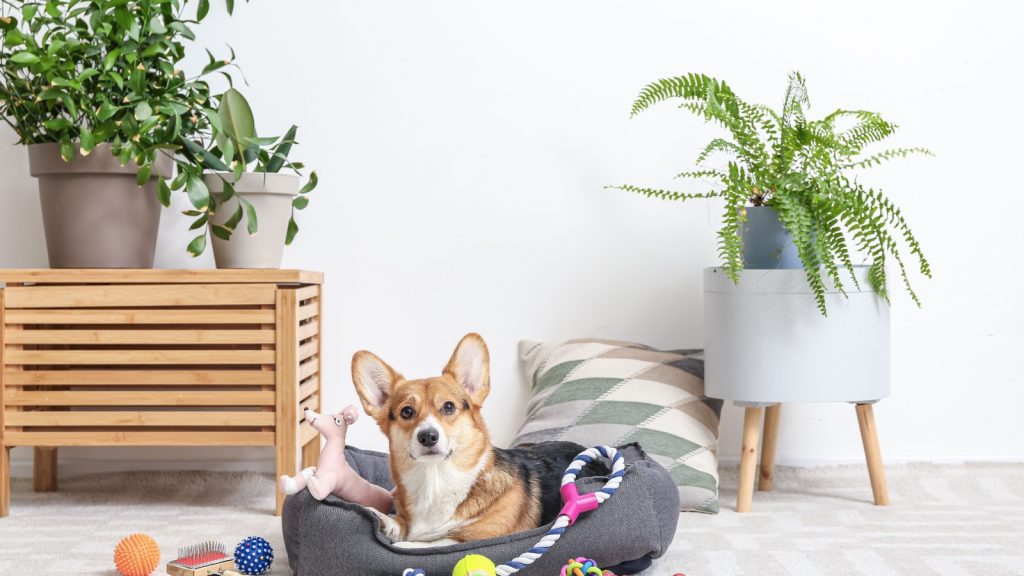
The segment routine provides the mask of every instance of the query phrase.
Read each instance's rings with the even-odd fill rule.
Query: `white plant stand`
[[[827,296],[828,317],[821,316],[802,270],[744,270],[737,286],[718,268],[707,268],[704,273],[704,320],[706,339],[705,383],[707,396],[731,401],[745,409],[737,506],[737,512],[747,512],[751,509],[763,415],[764,434],[758,490],[772,490],[777,434],[782,402],[849,402],[855,405],[876,506],[889,504],[872,405],[889,394],[889,306],[870,290],[866,267],[857,269],[858,289],[851,278],[844,283],[847,298],[831,288]]]

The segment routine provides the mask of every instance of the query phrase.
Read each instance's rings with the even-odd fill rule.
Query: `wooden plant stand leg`
[[[885,506],[889,504],[888,492],[873,411],[872,404],[859,403],[855,406],[866,459],[874,498],[874,505]]]
[[[775,404],[765,408],[760,465],[760,473],[757,487],[759,491],[772,491],[774,483],[774,470],[781,404]]]
[[[316,466],[318,462],[321,448],[319,435],[318,435],[312,439],[302,448],[301,461],[301,469]]]
[[[0,444],[0,518],[8,516],[9,512],[10,492],[10,448]]]
[[[749,512],[751,509],[755,477],[757,473],[757,453],[760,434],[762,407],[746,407],[745,409],[738,489],[736,511],[742,513]]]
[[[35,492],[53,492],[57,490],[57,448],[53,447],[35,447],[34,452],[33,481],[33,488]]]

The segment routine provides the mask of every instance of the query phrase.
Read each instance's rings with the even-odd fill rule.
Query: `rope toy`
[[[568,527],[575,523],[580,514],[597,508],[615,493],[625,472],[625,463],[621,454],[614,448],[606,446],[596,446],[580,453],[567,468],[562,478],[560,491],[564,504],[554,524],[538,542],[526,552],[508,563],[496,567],[496,576],[508,576],[517,572],[528,566],[548,551],[558,540]],[[576,477],[582,468],[600,456],[610,462],[611,471],[608,480],[599,491],[580,496],[575,483]],[[567,575],[575,573],[562,572]],[[585,572],[587,576],[592,572]]]

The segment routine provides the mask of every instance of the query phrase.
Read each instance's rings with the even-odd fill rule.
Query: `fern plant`
[[[613,188],[666,200],[683,201],[700,198],[722,198],[725,202],[718,242],[723,271],[737,284],[743,267],[743,241],[740,233],[748,205],[773,208],[794,241],[821,314],[827,314],[825,295],[828,280],[845,296],[843,270],[848,271],[854,285],[858,284],[853,261],[858,251],[869,260],[868,277],[871,287],[888,303],[889,289],[886,266],[891,259],[896,264],[907,292],[920,307],[920,300],[911,285],[904,257],[907,250],[924,276],[931,278],[930,266],[902,213],[881,191],[861,184],[853,175],[856,170],[915,154],[932,155],[924,148],[893,148],[866,155],[866,148],[892,135],[898,127],[874,112],[840,109],[818,120],[806,117],[809,102],[805,79],[797,72],[792,72],[781,110],[741,100],[725,82],[698,73],[658,80],[645,87],[632,105],[631,118],[660,102],[673,99],[682,101],[678,106],[726,129],[732,138],[714,138],[697,154],[696,169],[680,173],[676,177],[715,182],[713,189],[694,194],[622,184]],[[715,155],[728,159],[722,168],[706,168],[703,164]]]

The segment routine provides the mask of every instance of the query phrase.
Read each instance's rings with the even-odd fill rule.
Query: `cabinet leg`
[[[33,488],[35,492],[53,492],[57,490],[57,448],[53,447],[35,447],[34,452],[33,483]]]
[[[319,458],[321,446],[320,447],[319,435],[310,440],[302,449],[301,464],[300,469],[304,469],[310,467],[314,467],[317,465]]]
[[[763,434],[760,462],[760,473],[757,487],[759,491],[772,491],[774,484],[774,470],[781,404],[776,404],[766,408],[764,417]]]
[[[856,404],[856,411],[871,483],[875,504],[881,506],[887,506],[889,502],[888,492],[880,449],[877,430],[873,413],[873,406],[869,404]]]
[[[10,448],[0,444],[0,518],[8,516],[9,512],[10,490]]]
[[[757,454],[761,423],[762,407],[747,407],[745,410],[738,490],[736,512],[750,512],[751,508],[756,472]]]

